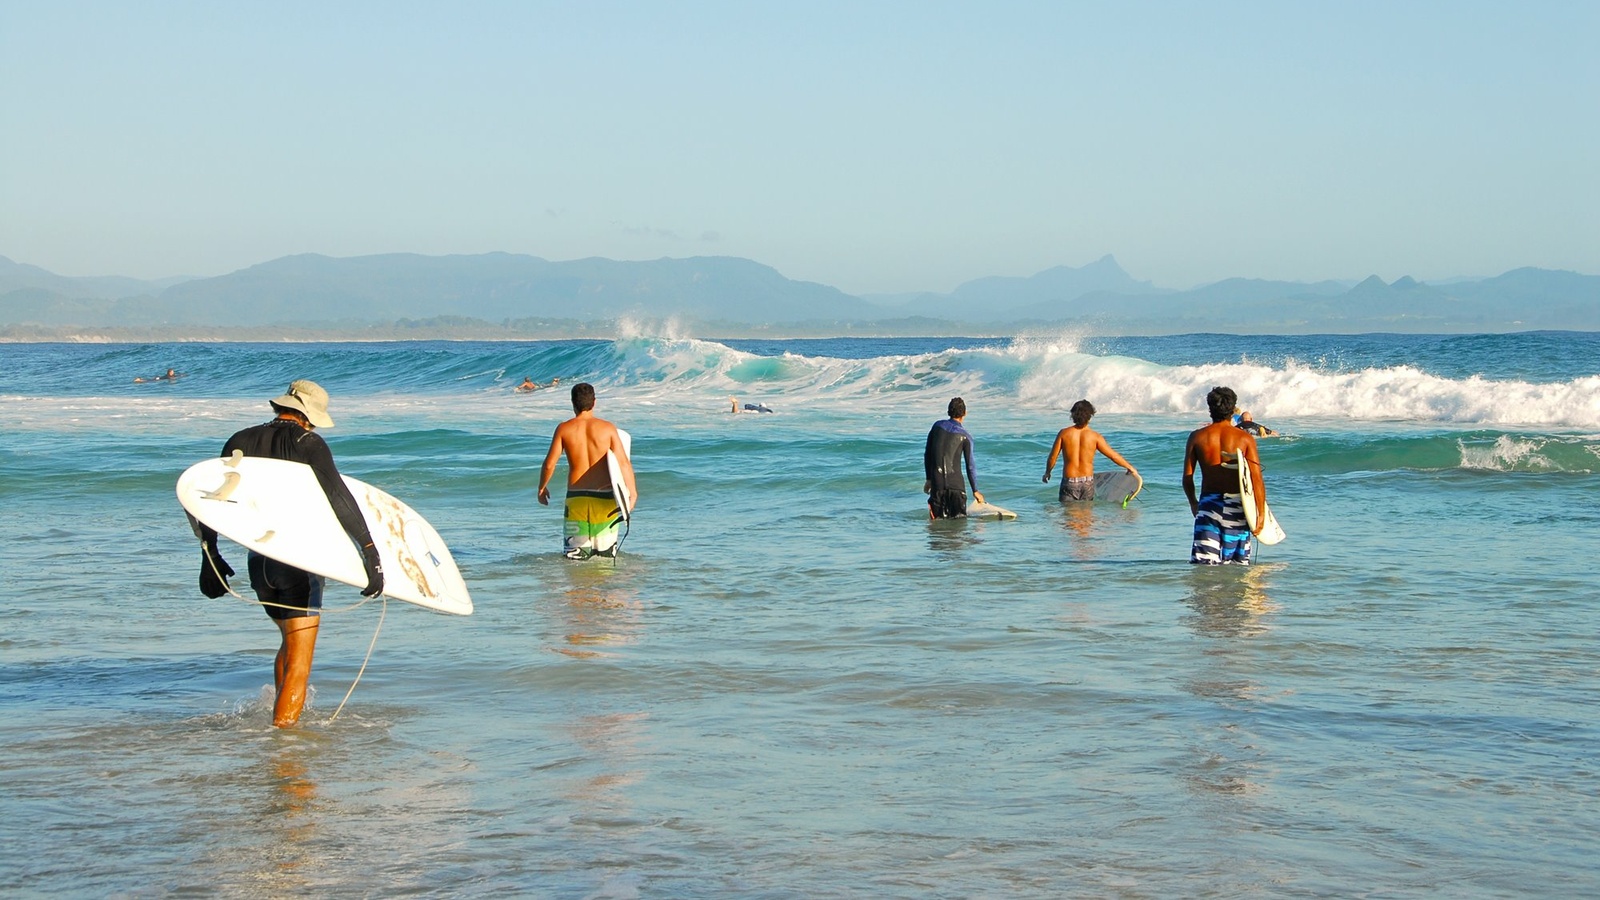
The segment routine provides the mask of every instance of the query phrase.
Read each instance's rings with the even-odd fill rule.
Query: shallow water
[[[0,610],[0,876],[22,893],[86,895],[516,893],[556,897],[1575,895],[1596,893],[1596,780],[1594,498],[1600,451],[1600,340],[1594,335],[1100,339],[1059,335],[1018,340],[720,342],[630,337],[613,342],[327,345],[0,345],[12,421],[0,435],[4,608]],[[343,470],[408,500],[449,540],[478,608],[463,620],[330,587],[306,722],[291,732],[269,728],[273,627],[248,603],[199,597],[193,540],[171,490],[178,473],[266,414],[265,402],[293,377],[316,377],[335,395],[329,440]],[[1246,569],[1188,567],[1188,511],[1178,484],[1183,444],[1213,383],[1232,383],[1260,419],[1287,432],[1261,449],[1273,506],[1290,537]],[[564,392],[510,393],[516,381],[558,375],[597,383],[600,413],[632,431],[642,500],[619,563],[559,559],[559,512],[532,499],[551,428],[568,413]],[[1093,423],[1147,478],[1132,506],[1062,507],[1039,478],[1050,438],[1085,394],[1101,409]],[[1016,521],[927,522],[921,506],[921,440],[954,393],[967,397],[983,493],[1020,514]],[[728,415],[728,395],[772,405],[776,415]],[[191,374],[172,384],[130,384],[169,365]],[[382,619],[370,661],[343,711],[334,717]]]

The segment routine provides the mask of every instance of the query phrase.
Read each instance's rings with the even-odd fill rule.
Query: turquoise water
[[[1107,338],[1066,334],[992,340],[707,341],[648,336],[552,343],[0,345],[8,420],[0,435],[0,594],[0,882],[26,893],[75,895],[522,894],[553,897],[1158,896],[1575,896],[1600,892],[1596,703],[1600,448],[1600,334]],[[331,588],[303,728],[269,728],[274,627],[251,605],[198,595],[198,554],[172,490],[177,474],[268,413],[265,402],[294,377],[314,377],[334,394],[329,441],[343,470],[407,500],[449,540],[478,608],[464,619],[396,603],[359,605],[355,588]],[[1188,567],[1189,513],[1179,485],[1184,434],[1204,420],[1204,392],[1230,384],[1259,419],[1286,433],[1261,447],[1273,508],[1290,536],[1247,569]],[[561,560],[559,513],[532,496],[552,428],[570,412],[563,392],[511,393],[523,376],[594,381],[601,414],[632,431],[642,499],[620,563]],[[1147,479],[1134,505],[1063,508],[1040,478],[1050,439],[1085,395],[1100,408],[1094,423]],[[920,495],[922,439],[953,394],[967,398],[982,491],[1018,520],[928,523]],[[728,415],[728,396],[776,408],[774,415]],[[172,384],[132,384],[170,366],[189,374]],[[369,662],[344,710],[333,718],[378,632]]]

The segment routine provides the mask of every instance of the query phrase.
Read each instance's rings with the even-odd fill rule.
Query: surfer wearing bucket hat
[[[379,555],[357,502],[338,472],[328,445],[313,429],[331,427],[335,424],[328,412],[329,396],[325,389],[310,380],[295,380],[282,395],[268,402],[277,415],[272,421],[238,431],[224,445],[222,457],[241,455],[276,459],[305,464],[312,470],[342,528],[360,549],[368,581],[361,595],[372,598],[383,591],[384,578]],[[251,551],[248,560],[249,579],[259,602],[280,630],[281,642],[274,668],[276,695],[273,725],[286,728],[297,723],[305,702],[317,634],[325,579]],[[194,522],[203,544],[200,588],[209,597],[219,597],[230,590],[225,579],[235,573],[218,552],[216,532],[203,524]]]
[[[329,397],[325,389],[314,382],[307,380],[296,380],[290,384],[286,392],[270,402],[274,409],[281,414],[285,409],[297,411],[305,417],[311,426],[323,428],[334,427],[334,422],[327,412]]]

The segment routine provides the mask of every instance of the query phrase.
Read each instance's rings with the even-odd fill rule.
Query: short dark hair
[[[1206,399],[1212,421],[1216,422],[1231,418],[1237,407],[1237,395],[1230,387],[1216,386],[1206,395]]]
[[[964,417],[966,413],[966,405],[964,401],[961,397],[956,397],[949,401],[947,408],[947,413],[951,419],[955,419]]]
[[[1082,399],[1073,404],[1070,411],[1072,420],[1078,426],[1086,425],[1097,411],[1091,402],[1086,399]]]
[[[595,391],[592,385],[586,382],[581,382],[574,385],[571,390],[572,405],[575,412],[581,412],[593,409],[595,401]]]

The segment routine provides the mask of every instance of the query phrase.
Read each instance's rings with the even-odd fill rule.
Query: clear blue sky
[[[1231,276],[1297,279],[1492,275],[1523,264],[1600,274],[1600,2],[1347,2],[1039,3],[707,2],[193,3],[0,0],[0,254],[69,275],[215,275],[288,254],[524,252],[550,259],[738,255],[853,292],[944,291],[980,275],[1021,275],[1113,254],[1134,276],[1179,289]]]

